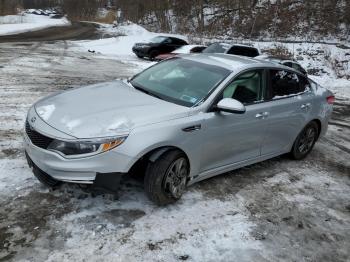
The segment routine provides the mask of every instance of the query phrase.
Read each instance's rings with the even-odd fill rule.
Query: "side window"
[[[224,89],[222,98],[232,98],[237,100],[244,104],[251,104],[260,100],[261,96],[263,74],[263,70],[253,70],[255,71],[250,71],[243,74],[239,76]]]
[[[283,70],[270,70],[270,99],[279,98],[286,96],[294,95],[300,93],[300,81],[299,76],[295,73],[290,72]]]
[[[293,68],[304,74],[306,74],[306,73],[305,69],[300,66],[299,64],[295,63],[293,63]]]
[[[311,80],[309,80],[310,86],[313,91],[314,89],[314,91],[318,89],[318,84],[315,82]]]
[[[293,66],[291,62],[286,62],[282,64],[286,66],[287,66],[292,68]]]
[[[295,73],[283,70],[270,70],[270,98],[274,99],[297,94],[302,92],[305,91],[306,85],[304,82],[304,86],[301,82],[300,76]]]
[[[309,81],[306,77],[299,76],[300,80],[300,92],[304,92],[312,90],[311,89],[311,85]]]
[[[166,38],[163,43],[167,44],[171,44],[172,43],[172,39],[170,38]]]
[[[174,38],[172,39],[170,40],[172,40],[172,44],[179,45],[183,44],[181,42],[181,40]]]
[[[190,52],[193,53],[201,53],[203,49],[206,49],[203,47],[195,47],[191,49]]]

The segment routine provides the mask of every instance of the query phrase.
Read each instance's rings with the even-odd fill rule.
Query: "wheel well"
[[[190,167],[190,162],[188,157],[186,153],[181,149],[177,147],[173,146],[164,146],[152,150],[147,153],[146,153],[135,162],[131,168],[129,172],[132,175],[138,175],[142,174],[142,178],[145,174],[145,173],[148,163],[156,161],[162,154],[171,150],[177,150],[183,153]]]
[[[318,139],[321,133],[322,127],[321,121],[319,119],[315,119],[310,122],[315,122],[317,124],[318,128],[318,135],[317,139]]]

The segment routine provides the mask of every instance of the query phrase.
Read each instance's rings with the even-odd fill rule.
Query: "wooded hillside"
[[[8,14],[19,8],[34,8],[61,7],[66,14],[73,20],[92,20],[96,15],[98,8],[107,7],[116,12],[119,21],[129,20],[144,25],[150,30],[178,33],[189,33],[193,35],[207,36],[222,35],[230,37],[255,38],[278,38],[293,37],[305,40],[333,36],[344,40],[349,37],[350,29],[350,0],[241,0],[131,0],[10,0],[0,0],[0,14]]]

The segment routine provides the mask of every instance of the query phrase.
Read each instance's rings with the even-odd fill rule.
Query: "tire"
[[[185,155],[181,152],[177,150],[172,150],[166,152],[159,157],[155,162],[150,162],[147,168],[144,181],[144,185],[145,191],[150,200],[160,206],[171,204],[175,202],[180,199],[184,192],[186,188],[187,180],[189,172],[189,164]]]
[[[291,157],[296,160],[301,160],[305,158],[312,150],[317,140],[319,134],[319,130],[318,126],[316,122],[310,122],[300,133],[296,139],[294,143],[293,147],[290,153]]]
[[[140,55],[138,55],[136,56],[141,59],[145,56]]]
[[[156,60],[155,59],[159,54],[160,53],[156,50],[151,50],[149,54],[149,59],[152,61]]]
[[[61,182],[56,180],[44,172],[35,167],[33,168],[33,172],[36,178],[45,186],[49,188],[56,188]]]

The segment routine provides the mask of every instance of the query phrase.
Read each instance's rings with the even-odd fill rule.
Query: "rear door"
[[[306,78],[292,71],[285,70],[271,69],[268,75],[268,91],[266,95],[267,99],[266,103],[267,107],[266,116],[266,122],[267,126],[261,150],[262,155],[276,154],[288,152],[293,144],[296,137],[306,124],[309,118],[309,114],[312,106],[311,102],[312,98],[308,81]]]

